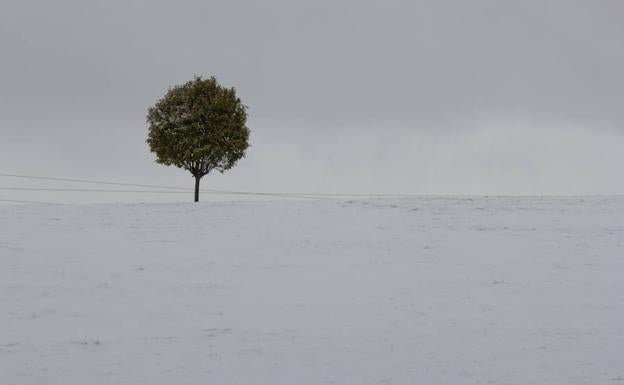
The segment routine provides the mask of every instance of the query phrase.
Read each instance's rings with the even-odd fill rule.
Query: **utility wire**
[[[387,194],[365,193],[316,193],[286,192],[248,192],[242,191],[220,190],[199,190],[202,191],[219,193],[226,194],[239,194],[246,195],[244,194],[255,195],[277,195],[300,196],[304,197],[305,196],[315,197],[319,196],[324,197],[353,197],[357,196],[364,197],[401,197],[418,196],[415,194]]]
[[[175,194],[186,194],[189,192],[183,191],[178,191],[138,190],[127,190],[105,189],[82,189],[60,188],[42,188],[20,187],[0,187],[0,190],[11,191],[48,191],[71,192],[99,192],[122,193],[152,193]]]
[[[290,192],[259,192],[247,191],[225,190],[200,189],[200,192],[218,194],[245,195],[268,196],[303,197],[404,197],[417,196],[414,194],[386,194],[364,193],[312,193]],[[84,179],[48,177],[28,175],[0,173],[0,177],[8,177],[28,179],[59,181],[94,184],[118,186],[153,188],[157,188],[171,190],[178,190],[175,192],[192,192],[192,189],[176,186],[171,186],[147,184],[120,183],[116,182]],[[121,190],[117,191],[111,190],[93,190],[95,192],[150,192],[146,191]],[[71,191],[91,191],[91,190],[75,189]],[[159,193],[172,193],[172,191],[167,192],[163,191],[159,191]],[[59,191],[70,191],[69,189],[63,190],[59,189]],[[9,189],[18,189],[16,188],[6,188]],[[57,191],[55,190],[46,190],[49,191]]]
[[[64,178],[50,177],[38,176],[15,174],[10,174],[0,173],[0,176],[4,177],[8,177],[28,179],[36,179],[43,180],[60,181],[73,182],[94,184],[109,185],[136,187],[161,188],[169,189],[190,191],[190,189],[181,187],[168,186],[145,184],[120,183],[116,182],[104,181],[90,180],[84,179]]]
[[[55,205],[57,205],[60,203],[55,203],[39,201],[20,200],[4,199],[0,199],[0,202],[21,203],[32,204]]]
[[[107,189],[94,189],[50,188],[26,187],[0,187],[0,191],[42,191],[65,192],[84,192],[107,193],[141,193],[172,194],[188,194],[189,191],[150,190],[129,190]],[[205,193],[219,195],[236,195],[240,194],[244,195],[265,196],[273,196],[297,198],[310,199],[331,199],[327,197],[318,197],[307,195],[295,195],[280,193],[270,193],[234,192],[214,191],[208,190],[203,192]]]

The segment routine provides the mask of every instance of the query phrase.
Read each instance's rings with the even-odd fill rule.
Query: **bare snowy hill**
[[[0,384],[41,384],[76,385],[93,384],[225,384],[308,385],[415,384],[624,384],[624,197],[561,198],[455,198],[425,197],[410,199],[273,201],[185,204],[0,207]]]

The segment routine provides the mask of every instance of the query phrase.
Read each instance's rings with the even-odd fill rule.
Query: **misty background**
[[[0,173],[36,175],[172,185],[192,188],[193,178],[184,170],[155,164],[146,144],[146,110],[172,86],[190,80],[195,75],[216,76],[221,84],[235,87],[243,102],[249,106],[250,150],[238,166],[226,173],[205,176],[201,188],[293,192],[449,194],[622,194],[624,185],[621,169],[624,162],[624,4],[620,1],[533,0],[515,1],[347,1],[343,0],[291,1],[21,1],[5,0],[0,3]],[[0,198],[54,201],[104,201],[191,200],[189,196],[88,195],[76,193],[0,191]],[[75,186],[71,184],[3,178],[0,186]]]

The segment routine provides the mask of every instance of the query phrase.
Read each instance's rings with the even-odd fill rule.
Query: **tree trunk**
[[[195,176],[195,187],[194,202],[198,202],[199,200],[199,189],[201,176]]]

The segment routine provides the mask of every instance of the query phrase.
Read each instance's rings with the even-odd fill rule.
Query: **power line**
[[[0,199],[0,202],[20,203],[34,204],[53,205],[57,205],[58,203],[45,202],[41,201],[18,200],[7,199]]]
[[[64,192],[86,192],[109,193],[145,193],[168,194],[188,194],[192,190],[184,191],[156,190],[133,190],[111,189],[91,189],[69,188],[50,188],[28,187],[0,187],[1,191],[41,191]],[[331,194],[299,193],[258,192],[238,191],[216,190],[199,190],[203,193],[219,195],[241,195],[264,196],[274,196],[300,198],[326,198],[337,197],[360,196],[383,196],[372,194]],[[393,196],[407,196],[405,195],[391,195]],[[382,195],[385,196],[391,196],[389,195]]]
[[[188,194],[188,191],[149,190],[131,190],[109,189],[94,189],[50,188],[26,187],[0,187],[0,191],[35,191],[70,192],[108,193],[139,193],[174,194]],[[265,196],[274,196],[309,199],[330,199],[326,197],[317,197],[306,195],[297,195],[278,193],[264,193],[242,192],[229,192],[208,190],[203,193],[221,195],[236,195],[240,194],[244,195]]]
[[[242,191],[220,190],[201,190],[199,191],[212,192],[216,192],[226,194],[239,194],[243,195],[247,194],[254,195],[278,195],[299,196],[303,197],[308,196],[315,197],[319,196],[324,197],[353,197],[357,196],[366,197],[401,197],[418,196],[415,194],[387,194],[365,193],[316,193],[286,192],[248,192]]]
[[[55,181],[60,181],[82,183],[109,185],[136,187],[159,188],[190,191],[190,189],[181,187],[173,186],[169,186],[146,184],[140,184],[124,183],[105,181],[83,179],[67,178],[49,177],[28,175],[14,174],[10,174],[0,173],[0,176],[4,177],[8,177],[28,179],[48,180]]]
[[[70,192],[98,192],[121,193],[151,193],[174,194],[186,194],[189,192],[183,191],[178,191],[138,190],[126,190],[104,189],[81,189],[59,188],[41,188],[19,187],[0,187],[0,190],[11,191],[47,191]]]
[[[119,186],[154,188],[162,188],[170,190],[181,190],[178,192],[192,192],[192,189],[182,187],[146,184],[121,183],[108,181],[93,180],[72,178],[49,177],[28,175],[0,173],[0,176],[27,179],[45,180],[95,184]],[[311,195],[309,194],[299,194],[283,193],[261,192],[231,191],[221,190],[201,189],[200,192],[206,193],[225,194],[248,195],[291,195],[295,196],[302,195]],[[92,191],[97,192],[101,190],[68,189],[58,189],[58,191]],[[53,191],[57,191],[56,189],[46,190],[42,188],[34,188],[31,190]],[[24,190],[27,188],[14,188],[10,187],[3,189],[12,190]],[[134,191],[123,191],[103,190],[103,192],[136,192]]]
[[[312,193],[290,192],[258,192],[248,191],[226,190],[201,189],[200,192],[206,193],[219,194],[244,195],[267,196],[301,197],[305,198],[318,197],[404,197],[417,196],[414,194],[387,194],[365,193]],[[8,177],[28,179],[59,181],[118,186],[153,188],[157,188],[171,190],[178,190],[175,192],[184,192],[188,193],[194,191],[191,189],[177,186],[173,186],[146,184],[139,184],[118,182],[84,179],[51,177],[15,174],[0,173],[0,177]],[[148,192],[150,191],[118,190],[101,190],[72,189],[72,191],[114,192]],[[172,193],[174,192],[159,191],[157,193]],[[6,188],[10,190],[16,188]],[[62,191],[71,191],[68,189]],[[46,190],[49,191],[57,191],[55,190]]]

